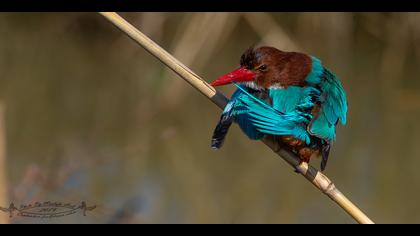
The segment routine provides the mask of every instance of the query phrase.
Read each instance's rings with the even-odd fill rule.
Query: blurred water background
[[[17,205],[40,201],[54,201],[74,203],[85,202],[98,207],[84,216],[80,213],[55,219],[11,218],[0,210],[0,221],[15,223],[355,223],[352,219],[262,144],[248,139],[234,125],[222,150],[214,151],[209,146],[212,132],[219,118],[220,110],[103,18],[95,13],[0,13],[0,97],[3,111],[0,120],[0,206],[7,207],[11,201]],[[420,13],[120,13],[129,21],[208,81],[237,67],[241,53],[251,45],[270,45],[286,51],[302,51],[317,56],[340,77],[347,92],[349,102],[348,125],[339,128],[326,173],[344,193],[364,210],[374,221],[382,223],[420,223],[420,174],[417,168],[420,164],[420,92],[419,68],[420,58]],[[222,91],[229,96],[234,89],[225,86]],[[312,164],[318,167],[320,162],[316,160]]]

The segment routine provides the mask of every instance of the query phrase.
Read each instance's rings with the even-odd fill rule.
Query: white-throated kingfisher
[[[325,170],[331,145],[336,136],[335,129],[339,120],[344,126],[346,122],[347,104],[345,92],[337,76],[324,66],[318,58],[298,52],[285,52],[272,47],[261,47],[247,49],[241,57],[239,68],[219,78],[211,83],[214,87],[233,83],[237,88],[226,106],[214,131],[211,144],[212,148],[219,149],[222,145],[232,121],[238,123],[243,132],[251,139],[256,140],[261,139],[267,135],[271,135],[284,144],[300,157],[302,161],[309,162],[311,156],[322,156],[321,170]]]

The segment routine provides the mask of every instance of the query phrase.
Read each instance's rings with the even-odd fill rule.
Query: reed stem
[[[5,106],[3,101],[0,101],[0,206],[5,207],[9,205],[8,198],[8,186],[7,175],[6,150],[6,137],[5,114]],[[8,214],[4,214],[6,213],[0,211],[0,224],[5,224],[10,223],[10,220]]]

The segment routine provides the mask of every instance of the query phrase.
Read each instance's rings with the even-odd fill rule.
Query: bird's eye
[[[256,69],[259,71],[266,71],[267,70],[267,66],[264,64],[260,66]]]

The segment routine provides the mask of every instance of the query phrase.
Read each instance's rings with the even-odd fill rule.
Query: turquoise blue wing
[[[265,135],[259,131],[253,124],[248,113],[249,111],[248,107],[242,102],[243,98],[249,96],[243,91],[247,88],[242,88],[244,90],[238,89],[235,91],[225,108],[223,114],[228,117],[233,117],[235,122],[238,124],[241,129],[250,139],[255,140],[261,139]]]
[[[324,79],[320,84],[323,95],[321,98],[322,107],[328,122],[335,125],[339,119],[344,126],[346,123],[346,114],[348,109],[347,104],[346,95],[344,90],[340,82],[335,75],[335,74],[326,68],[324,68]]]
[[[264,134],[260,132],[253,126],[247,113],[247,108],[241,102],[241,96],[248,96],[242,92],[239,88],[231,97],[231,98],[225,107],[221,115],[220,119],[213,132],[211,143],[211,147],[215,149],[220,149],[223,145],[225,139],[232,123],[236,121],[242,130],[249,138],[254,140],[263,138]]]
[[[269,89],[269,95],[272,101],[273,108],[281,112],[286,113],[293,112],[298,109],[303,110],[314,107],[314,102],[316,102],[320,94],[320,91],[314,87],[308,87],[290,86],[285,89],[279,89],[275,88]]]
[[[250,94],[238,85],[238,88],[245,96],[238,97],[242,106],[246,108],[247,120],[245,121],[258,131],[264,134],[279,135],[291,135],[310,144],[310,137],[305,124],[309,123],[311,116],[301,112],[296,111],[285,113],[283,113],[275,109],[261,100]]]
[[[336,135],[335,130],[336,125],[335,124],[331,124],[327,119],[324,110],[324,108],[321,108],[321,109],[318,116],[311,121],[308,127],[308,130],[310,134],[326,140],[331,141],[335,140]]]
[[[318,87],[320,91],[319,100],[320,110],[309,125],[308,129],[309,133],[315,136],[331,141],[335,139],[335,127],[339,120],[344,126],[346,123],[346,115],[348,110],[346,96],[344,89],[335,74],[323,66],[317,58],[312,57],[313,62],[312,65],[312,72],[307,76],[306,81],[314,87]]]

